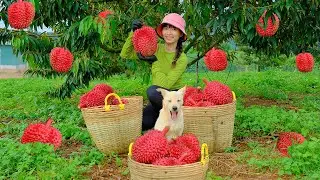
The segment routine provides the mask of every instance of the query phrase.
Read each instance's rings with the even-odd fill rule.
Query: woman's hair
[[[176,65],[176,63],[180,56],[183,50],[183,45],[182,47],[183,40],[183,36],[179,38],[177,44],[176,49],[176,53],[174,59],[172,63],[172,66],[175,67]]]
[[[175,67],[176,65],[176,63],[180,56],[183,50],[183,48],[182,44],[184,41],[183,37],[183,33],[179,28],[180,33],[181,31],[182,36],[180,37],[179,37],[176,48],[176,53],[174,59],[172,63],[172,66]],[[169,26],[170,27],[175,27],[169,24],[165,23],[164,22],[163,27]]]

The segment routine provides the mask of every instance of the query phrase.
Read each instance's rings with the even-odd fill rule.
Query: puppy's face
[[[176,120],[178,116],[181,111],[183,103],[183,99],[186,87],[184,87],[176,91],[168,91],[164,89],[158,88],[157,90],[162,93],[163,99],[163,109],[170,112],[171,118],[172,120]]]

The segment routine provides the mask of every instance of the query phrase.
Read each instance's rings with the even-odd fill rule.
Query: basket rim
[[[129,155],[127,161],[130,174],[131,178],[133,175],[138,179],[142,177],[145,179],[154,179],[153,175],[157,172],[163,174],[160,179],[174,179],[178,177],[179,177],[179,179],[185,178],[190,176],[199,178],[200,176],[204,178],[200,179],[205,179],[206,174],[209,168],[209,158],[204,165],[200,161],[193,163],[181,165],[168,166],[164,166],[149,164],[141,163],[134,161]],[[197,171],[194,170],[196,169]],[[178,176],[177,174],[178,171]]]
[[[204,107],[194,106],[182,106],[183,108],[188,109],[198,108],[205,109],[220,108],[220,107],[231,106],[236,104],[237,100],[233,100],[233,102],[226,104],[219,105],[209,106]]]
[[[132,161],[132,162],[141,166],[146,166],[151,168],[156,167],[160,167],[164,168],[171,167],[185,167],[198,165],[198,164],[204,167],[204,166],[208,165],[210,159],[209,156],[208,145],[206,143],[202,143],[201,148],[201,159],[199,161],[192,163],[181,165],[168,166],[154,165],[150,164],[142,163],[136,161],[131,158],[132,156],[132,150],[134,142],[131,142],[129,146],[128,156],[128,160]]]
[[[101,105],[99,106],[95,106],[83,108],[80,108],[81,111],[83,111],[95,109],[100,109],[105,107],[105,105]],[[131,99],[140,99],[144,97],[142,96],[122,96],[122,98]],[[112,105],[110,104],[111,107],[118,106],[120,105]]]
[[[205,162],[205,164],[202,164],[201,161],[199,161],[192,163],[180,165],[167,166],[157,165],[142,163],[136,161],[131,158],[132,157],[128,155],[128,160],[133,162],[134,163],[142,166],[146,166],[152,168],[163,168],[178,167],[185,167],[198,165],[205,166],[209,164],[209,160],[210,158],[208,157]]]

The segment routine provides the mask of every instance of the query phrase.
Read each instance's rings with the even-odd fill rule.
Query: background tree
[[[16,54],[21,54],[24,61],[28,62],[29,68],[27,73],[46,77],[64,76],[65,84],[49,93],[62,98],[71,96],[74,90],[88,85],[92,79],[106,79],[114,74],[123,73],[144,72],[143,77],[149,78],[149,65],[143,62],[120,59],[119,55],[121,48],[131,29],[131,22],[138,17],[148,25],[154,27],[160,23],[165,13],[174,12],[182,13],[186,21],[188,38],[185,48],[185,52],[199,54],[193,59],[189,59],[189,66],[200,60],[212,47],[217,47],[232,38],[237,42],[247,46],[256,53],[269,56],[276,56],[282,54],[288,55],[306,51],[316,53],[316,46],[320,36],[320,12],[318,0],[279,0],[269,1],[261,0],[257,1],[245,0],[185,0],[181,2],[177,0],[168,1],[162,0],[119,0],[115,1],[85,0],[70,1],[64,0],[51,1],[47,0],[31,0],[35,7],[36,13],[34,20],[29,29],[23,30],[8,29],[8,19],[7,12],[8,6],[15,1],[8,0],[0,1],[1,13],[1,18],[7,26],[0,30],[0,43],[11,42]],[[74,60],[72,69],[67,73],[57,73],[52,70],[49,61],[49,54],[52,48],[59,46],[68,48],[73,54]],[[264,25],[267,23],[267,18],[271,17],[275,20],[271,14],[275,13],[280,18],[280,27],[273,37],[262,37],[257,34],[255,27],[260,17],[266,10]],[[37,27],[51,27],[55,33],[36,33]],[[104,18],[100,18],[98,14],[105,10],[111,10],[115,13]]]

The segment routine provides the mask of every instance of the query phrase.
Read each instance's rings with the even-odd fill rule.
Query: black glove
[[[137,55],[140,60],[145,61],[151,64],[156,61],[157,61],[157,57],[155,55],[149,56],[144,56],[139,52],[138,51]]]
[[[139,19],[135,19],[132,23],[132,30],[133,32],[138,29],[142,27],[143,26],[143,22]]]

